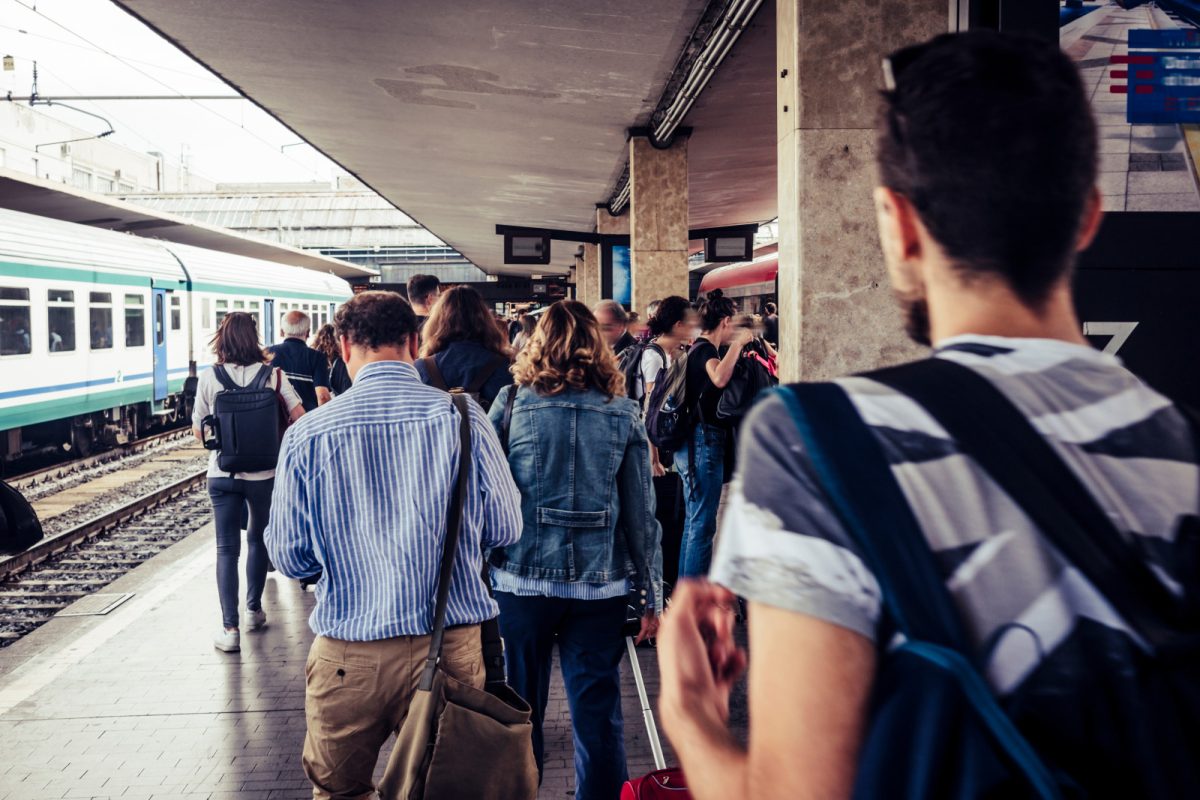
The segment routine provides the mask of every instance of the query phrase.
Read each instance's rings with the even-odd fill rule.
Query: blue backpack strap
[[[1057,785],[1039,758],[1000,706],[975,665],[959,614],[937,569],[928,544],[874,434],[862,420],[846,392],[835,384],[795,384],[775,389],[793,417],[805,445],[807,455],[846,530],[860,546],[883,593],[884,606],[908,641],[901,647],[952,673],[984,725],[1042,798],[1059,798]]]

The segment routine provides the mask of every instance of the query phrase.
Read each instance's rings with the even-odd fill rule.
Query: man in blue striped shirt
[[[459,417],[447,393],[424,385],[412,363],[417,354],[417,320],[411,307],[395,292],[364,292],[339,309],[335,321],[353,385],[349,391],[305,417],[287,432],[279,460],[270,522],[265,538],[273,562],[284,576],[301,578],[323,573],[316,587],[317,604],[309,623],[316,635],[306,668],[306,738],[302,763],[319,799],[369,796],[380,747],[404,721],[428,648],[449,501],[459,466]],[[481,577],[483,549],[516,543],[521,533],[520,495],[492,427],[480,408],[471,402],[473,465],[449,596],[443,666],[460,681],[482,688],[484,677],[479,623],[499,613]]]

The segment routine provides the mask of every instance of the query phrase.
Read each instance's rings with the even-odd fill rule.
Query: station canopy
[[[0,207],[89,226],[239,255],[332,274],[348,280],[369,278],[374,271],[343,260],[329,257],[316,252],[254,237],[166,212],[151,209],[107,195],[98,194],[0,167]]]
[[[571,0],[533,3],[522,0],[358,0],[349,4],[315,0],[212,0],[200,4],[175,0],[115,0],[488,273],[564,272],[573,262],[574,246],[556,243],[551,267],[506,266],[496,224],[593,231],[597,204],[606,203],[619,188],[628,153],[627,131],[648,124],[708,3],[703,0]],[[766,0],[682,123],[693,130],[689,145],[690,228],[766,222],[775,217],[774,6]]]

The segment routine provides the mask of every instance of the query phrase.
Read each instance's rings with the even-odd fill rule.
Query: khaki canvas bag
[[[457,681],[440,667],[449,589],[471,467],[471,435],[468,402],[462,393],[451,397],[460,415],[461,456],[456,486],[447,517],[447,532],[442,558],[429,656],[379,789],[383,799],[394,800],[535,800],[538,788],[538,774],[532,748],[531,707],[505,682],[498,622],[494,619],[481,624],[487,677],[483,691]]]

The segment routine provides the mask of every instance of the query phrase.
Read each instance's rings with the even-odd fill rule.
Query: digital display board
[[[631,251],[628,245],[612,245],[611,249],[612,279],[611,299],[627,307],[631,305]]]
[[[1098,181],[1106,212],[1200,212],[1200,190],[1196,175],[1196,162],[1200,157],[1200,131],[1183,129],[1182,124],[1200,121],[1200,30],[1187,16],[1166,13],[1165,4],[1084,2],[1063,4],[1060,9],[1058,42],[1079,68],[1098,126]]]

